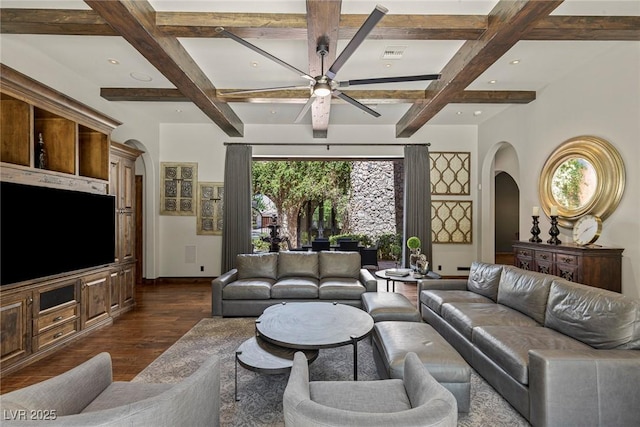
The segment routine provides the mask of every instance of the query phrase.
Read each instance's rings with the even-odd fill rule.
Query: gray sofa
[[[237,255],[235,268],[223,274],[212,281],[212,316],[258,316],[269,306],[283,302],[320,301],[329,301],[361,307],[361,295],[365,292],[377,292],[377,281],[368,270],[361,268],[361,261],[359,252],[324,251],[316,252],[282,251],[278,253],[244,254]]]
[[[147,426],[167,427],[182,426],[220,426],[220,364],[218,355],[211,356],[193,374],[176,384],[170,384],[112,381],[112,367],[110,354],[103,352],[65,373],[41,382],[0,396],[0,408],[3,416],[1,424],[5,427],[37,425],[73,427],[102,426],[116,427]]]
[[[422,318],[431,325],[513,406],[535,426],[637,426],[640,418],[640,301],[609,291],[570,282],[554,276],[522,270],[515,267],[474,262],[468,279],[421,280],[418,284],[418,302]]]

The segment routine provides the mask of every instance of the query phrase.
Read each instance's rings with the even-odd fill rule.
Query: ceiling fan
[[[221,27],[215,28],[217,32],[237,42],[296,73],[301,77],[308,80],[308,85],[286,86],[245,90],[225,93],[225,95],[293,89],[310,89],[310,97],[294,121],[297,123],[301,120],[317,98],[322,98],[330,95],[341,99],[375,117],[380,117],[379,113],[339,90],[350,86],[374,84],[418,81],[437,80],[442,76],[438,74],[430,74],[406,76],[372,78],[341,81],[335,80],[336,75],[339,71],[381,19],[385,16],[388,10],[382,6],[377,5],[340,54],[325,73],[324,66],[324,58],[329,48],[329,39],[325,36],[320,38],[317,45],[316,51],[321,57],[322,67],[320,76],[312,76],[272,55],[267,52]]]

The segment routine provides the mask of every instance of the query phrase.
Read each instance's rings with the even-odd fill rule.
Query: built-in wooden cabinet
[[[545,243],[515,242],[513,246],[514,254],[514,265],[522,269],[555,275],[570,281],[619,292],[621,292],[621,282],[622,248],[611,248],[599,246],[583,246],[572,244],[553,245]]]
[[[1,365],[2,375],[12,372],[61,348],[64,344],[112,323],[114,317],[132,308],[135,304],[135,181],[135,160],[142,152],[111,141],[111,133],[120,123],[0,63],[0,180],[10,182],[115,196],[115,254],[113,263],[18,283],[3,284],[0,290]],[[46,163],[41,165],[37,156],[40,137],[45,145]]]
[[[116,268],[112,273],[111,308],[111,315],[117,315],[134,305],[135,301],[135,270],[136,266],[135,253],[135,170],[135,160],[142,152],[126,145],[112,142],[110,161],[110,175],[109,194],[116,196],[116,237],[115,260]]]
[[[1,330],[0,345],[1,349],[0,360],[0,365],[4,366],[13,364],[31,354],[31,309],[33,301],[32,292],[28,291],[20,291],[7,294],[3,294],[0,300],[0,324]]]

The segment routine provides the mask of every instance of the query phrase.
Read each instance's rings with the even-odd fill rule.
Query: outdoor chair
[[[312,250],[315,251],[330,250],[330,243],[328,239],[324,240],[316,239],[312,241]]]
[[[303,352],[296,352],[289,378],[283,397],[284,420],[286,427],[352,426],[380,427],[397,426],[422,426],[455,427],[457,423],[457,405],[455,397],[432,377],[416,354],[412,352],[406,353],[404,369],[404,379],[391,379],[367,381],[309,381],[309,373],[307,360]]]
[[[358,251],[359,249],[359,242],[356,240],[340,240],[339,243],[339,250],[342,251]]]
[[[379,270],[378,259],[378,247],[370,247],[366,248],[361,246],[360,250],[361,260],[361,267],[371,270]]]

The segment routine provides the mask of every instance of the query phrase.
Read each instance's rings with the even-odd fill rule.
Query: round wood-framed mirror
[[[549,217],[552,205],[558,207],[558,225],[570,229],[576,220],[586,214],[596,215],[604,221],[617,207],[624,192],[625,180],[625,172],[623,160],[614,146],[604,139],[592,136],[579,136],[565,141],[550,155],[543,167],[539,183],[539,194],[543,210]]]

